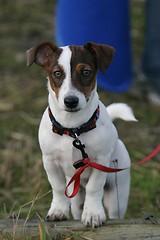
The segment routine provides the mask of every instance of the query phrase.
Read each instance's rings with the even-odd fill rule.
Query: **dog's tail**
[[[109,115],[112,121],[113,121],[118,118],[119,118],[126,121],[137,121],[137,120],[134,115],[132,110],[127,104],[121,103],[115,103],[110,105],[106,108]]]

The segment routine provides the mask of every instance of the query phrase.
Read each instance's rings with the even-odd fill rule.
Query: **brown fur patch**
[[[87,99],[90,96],[91,92],[95,87],[96,83],[96,78],[97,70],[96,63],[94,58],[84,47],[78,46],[70,46],[71,52],[72,50],[71,65],[71,80],[74,87],[80,91],[83,92]],[[90,73],[87,75],[85,75],[85,72],[86,70]]]
[[[64,72],[63,67],[58,64],[58,60],[62,51],[63,50],[59,48],[58,51],[55,52],[53,57],[52,60],[51,64],[49,66],[45,66],[44,68],[46,71],[48,75],[50,83],[50,85],[52,89],[55,92],[57,99],[59,94],[59,89],[61,86],[65,77],[65,73]],[[61,74],[60,76],[56,76],[56,72],[62,73]]]

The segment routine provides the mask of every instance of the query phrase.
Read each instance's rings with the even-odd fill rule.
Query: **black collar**
[[[83,124],[79,127],[75,128],[66,128],[62,126],[61,125],[61,124],[57,122],[52,113],[50,107],[48,107],[48,112],[50,119],[52,123],[52,130],[53,132],[62,136],[64,134],[68,135],[74,138],[76,138],[81,134],[85,132],[87,132],[95,128],[96,128],[96,122],[99,117],[99,105],[96,110],[93,114],[92,116],[87,122]]]

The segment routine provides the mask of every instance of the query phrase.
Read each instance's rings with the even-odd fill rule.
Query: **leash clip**
[[[83,166],[85,166],[84,160],[88,158],[88,155],[85,151],[85,145],[81,143],[81,142],[78,137],[76,133],[75,134],[75,139],[72,144],[73,144],[74,147],[80,150],[82,155],[82,159],[76,161],[76,163],[75,161],[73,165],[75,169],[77,169]]]
[[[84,149],[85,149],[85,145],[81,143],[81,142],[77,137],[73,142],[73,146],[81,151],[82,156],[83,160],[80,161],[82,161],[86,159],[87,157],[88,159],[88,154],[86,153]]]

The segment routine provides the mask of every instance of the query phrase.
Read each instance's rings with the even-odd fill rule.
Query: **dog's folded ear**
[[[34,47],[30,49],[26,52],[27,58],[27,66],[31,66],[33,63],[34,62],[39,65],[44,67],[45,66],[49,64],[52,58],[54,53],[58,48],[58,47],[51,42],[46,42],[41,44],[36,47]]]
[[[96,44],[92,42],[89,42],[84,45],[84,46],[96,59],[98,69],[103,73],[105,73],[106,69],[108,68],[112,61],[112,59],[114,55],[115,49],[112,47],[108,45],[102,44]]]

